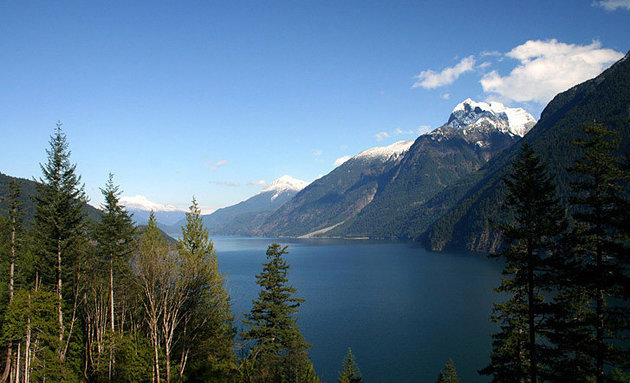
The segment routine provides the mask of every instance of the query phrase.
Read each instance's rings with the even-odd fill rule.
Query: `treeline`
[[[579,159],[569,168],[571,192],[568,207],[558,196],[556,185],[545,164],[528,144],[522,145],[520,156],[513,162],[511,173],[504,180],[507,190],[503,205],[512,219],[506,224],[495,223],[509,244],[498,256],[505,260],[502,282],[496,290],[508,298],[495,306],[492,320],[499,325],[499,331],[494,335],[491,363],[479,372],[492,377],[492,382],[630,382],[630,204],[627,190],[630,179],[630,163],[627,153],[624,161],[619,161],[615,153],[619,145],[616,133],[595,123],[583,126],[586,139],[573,143],[580,154]]]
[[[202,222],[198,205],[193,198],[180,239],[174,246],[165,241],[153,215],[144,231],[140,233],[119,201],[120,191],[111,174],[102,190],[104,199],[100,220],[89,220],[86,213],[87,198],[75,165],[71,163],[66,137],[59,123],[52,137],[34,199],[35,213],[30,225],[24,224],[23,197],[19,183],[13,179],[5,198],[6,210],[0,218],[1,240],[0,285],[0,358],[0,382],[26,382],[319,382],[308,354],[309,346],[300,333],[295,316],[301,303],[287,279],[288,264],[282,259],[287,250],[275,244],[269,247],[263,270],[256,278],[261,291],[246,319],[246,331],[237,334],[223,277],[219,271],[214,247]]]

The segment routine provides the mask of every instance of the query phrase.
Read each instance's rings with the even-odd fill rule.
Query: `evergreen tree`
[[[94,307],[87,311],[93,331],[104,335],[106,331],[112,332],[107,338],[110,343],[115,341],[117,337],[114,333],[116,329],[116,321],[120,327],[125,321],[122,315],[116,315],[117,310],[126,311],[126,295],[127,291],[124,287],[130,276],[130,257],[135,248],[135,228],[129,214],[120,203],[120,194],[119,187],[114,184],[113,176],[110,172],[105,188],[101,189],[104,199],[101,221],[97,224],[94,230],[94,238],[96,242],[96,258],[92,265],[89,283],[92,287],[89,301]],[[115,373],[114,369],[115,359],[114,351],[116,347],[111,343],[106,347],[102,344],[95,344],[89,340],[100,337],[87,334],[88,347],[96,348],[97,354],[96,359],[97,365],[104,356],[107,360],[107,380],[111,381]],[[98,351],[105,351],[106,348],[109,354],[105,356]],[[121,335],[125,329],[119,328],[118,331]],[[103,313],[104,308],[107,312]]]
[[[76,165],[71,164],[66,136],[61,129],[61,123],[57,123],[56,129],[50,140],[50,149],[46,149],[48,160],[46,164],[40,164],[43,175],[37,187],[39,193],[35,198],[35,207],[36,211],[34,224],[39,258],[37,271],[43,285],[54,286],[57,298],[58,343],[55,351],[59,361],[60,374],[67,380],[73,380],[77,375],[81,360],[73,360],[75,371],[66,368],[66,356],[78,345],[74,343],[73,335],[76,330],[77,310],[79,291],[82,287],[79,274],[82,258],[85,252],[87,224],[85,210],[87,199],[79,177],[76,173]]]
[[[452,359],[449,359],[446,363],[443,370],[439,374],[436,383],[459,383],[460,380],[457,374],[455,365]]]
[[[338,383],[361,383],[363,382],[361,373],[353,355],[350,348],[348,348],[348,351],[345,357],[342,365],[342,369],[339,373]]]
[[[257,283],[261,288],[257,299],[255,299],[250,313],[245,315],[244,323],[250,328],[242,334],[243,339],[254,341],[254,345],[246,362],[244,379],[249,382],[318,382],[319,380],[314,373],[307,351],[310,346],[304,339],[297,325],[297,315],[299,305],[305,300],[294,297],[296,289],[288,284],[287,274],[289,267],[282,255],[287,253],[287,247],[281,248],[279,244],[274,243],[267,248],[267,256],[268,262],[263,264],[263,270],[261,274],[256,275]]]
[[[562,305],[572,307],[572,311],[559,313],[554,319],[554,329],[557,333],[558,355],[554,368],[561,376],[563,372],[579,371],[582,375],[576,381],[595,381],[599,383],[606,381],[606,366],[626,366],[630,355],[626,346],[630,320],[628,288],[630,284],[630,255],[628,249],[628,205],[624,198],[622,183],[629,178],[629,172],[620,167],[614,155],[619,143],[618,139],[612,138],[615,132],[594,123],[583,126],[588,139],[575,142],[576,146],[584,150],[584,154],[570,170],[576,180],[572,183],[573,195],[571,200],[573,227],[569,234],[570,242],[565,259],[562,292]]]
[[[197,201],[193,198],[190,211],[186,213],[186,225],[182,227],[182,237],[178,242],[178,250],[184,261],[184,268],[190,280],[189,294],[184,310],[184,314],[180,328],[178,345],[180,357],[178,369],[181,380],[187,370],[187,365],[191,364],[189,377],[197,380],[226,382],[233,378],[236,362],[233,347],[234,330],[232,324],[233,317],[230,308],[230,298],[224,287],[224,279],[219,270],[213,242],[209,238],[209,234],[204,226]]]
[[[504,181],[508,189],[505,199],[507,208],[513,213],[513,223],[500,225],[503,234],[510,246],[499,254],[506,262],[501,285],[497,288],[498,292],[511,294],[511,298],[506,302],[495,306],[495,320],[501,324],[501,333],[496,334],[491,364],[481,372],[493,375],[496,382],[501,380],[500,376],[527,376],[526,381],[533,383],[537,382],[542,373],[540,367],[550,354],[548,348],[541,339],[544,331],[540,326],[548,307],[543,301],[542,293],[552,288],[553,265],[552,256],[556,250],[557,239],[566,227],[564,210],[555,194],[555,186],[551,177],[547,174],[546,167],[529,145],[523,144],[519,158],[512,164],[513,170]]]

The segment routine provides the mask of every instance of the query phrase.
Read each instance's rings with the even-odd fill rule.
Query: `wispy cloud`
[[[384,131],[382,132],[380,132],[375,135],[377,141],[381,141],[385,139],[390,137],[390,134]]]
[[[600,41],[595,41],[589,45],[566,44],[553,39],[544,41],[536,40],[531,40],[512,49],[506,56],[520,62],[507,76],[502,76],[495,70],[484,75],[480,81],[483,89],[493,97],[497,96],[508,101],[545,103],[558,93],[564,91],[577,84],[598,75],[607,67],[621,58],[623,54],[610,49],[602,49]]]
[[[313,155],[316,157],[318,157],[322,155],[323,153],[324,152],[320,149],[316,149],[318,150],[313,150]]]
[[[630,0],[604,0],[600,1],[595,1],[591,4],[594,6],[598,6],[603,8],[608,11],[614,11],[620,8],[628,10],[630,10]]]
[[[341,157],[336,159],[334,162],[334,166],[336,167],[339,166],[347,161],[352,157],[348,155],[345,155]]]
[[[472,55],[462,59],[459,63],[452,67],[448,67],[439,72],[436,72],[432,70],[427,70],[423,71],[418,75],[414,77],[418,80],[412,85],[413,88],[420,87],[427,89],[431,89],[447,85],[452,83],[464,73],[472,71],[474,69],[475,59]]]
[[[450,98],[450,94],[449,93],[445,93],[441,95],[441,98],[447,100]]]
[[[210,184],[223,186],[234,187],[239,187],[240,185],[240,184],[229,181],[209,181]]]
[[[375,135],[377,141],[381,141],[387,138],[404,135],[405,136],[417,136],[422,134],[431,128],[423,125],[415,129],[406,129],[397,128],[390,131],[389,132],[385,131],[380,132]]]
[[[207,167],[214,171],[220,167],[227,165],[230,162],[227,160],[221,160],[216,162],[210,161],[208,161],[205,163],[205,167]]]
[[[252,181],[251,181],[247,184],[250,185],[262,187],[268,186],[266,181],[261,179],[262,180]]]

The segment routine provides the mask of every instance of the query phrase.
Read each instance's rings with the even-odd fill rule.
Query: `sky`
[[[98,206],[104,201],[99,190],[112,172],[127,201],[144,201],[156,208],[186,209],[194,195],[205,212],[245,200],[284,174],[309,182],[327,173],[346,158],[369,148],[415,138],[445,123],[456,104],[469,97],[477,101],[499,101],[511,107],[523,107],[537,118],[554,95],[595,76],[630,50],[630,0],[535,1],[420,1],[410,2],[388,1],[105,1],[1,1],[0,11],[0,172],[13,176],[38,179],[41,175],[39,164],[46,162],[46,149],[57,120],[61,122],[91,204]]]

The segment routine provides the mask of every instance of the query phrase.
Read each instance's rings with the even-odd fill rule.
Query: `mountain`
[[[7,203],[3,198],[6,196],[9,184],[12,179],[17,179],[21,186],[21,192],[20,200],[22,203],[24,211],[24,219],[27,224],[33,220],[35,215],[35,206],[32,198],[37,194],[37,181],[14,177],[6,175],[0,172],[0,214],[6,215]],[[101,218],[101,214],[100,210],[88,204],[87,204],[85,209],[88,219],[93,222],[100,222]]]
[[[219,209],[211,214],[203,216],[203,221],[210,233],[221,235],[252,235],[265,218],[289,200],[301,190],[309,184],[307,182],[285,175],[272,182],[269,186],[250,198],[235,205]],[[183,225],[185,221],[180,221],[178,225]]]
[[[121,204],[125,206],[126,210],[133,214],[132,219],[138,225],[144,225],[148,223],[149,217],[152,210],[157,222],[162,226],[162,229],[174,225],[185,217],[186,211],[179,209],[172,205],[165,205],[153,202],[141,195],[137,195],[135,196],[122,196],[120,200]]]
[[[476,102],[468,98],[456,106],[448,118],[447,123],[431,132],[418,137],[398,164],[382,177],[383,181],[370,204],[354,217],[326,234],[333,236],[364,237],[407,238],[413,235],[408,224],[414,217],[415,209],[456,181],[482,167],[495,155],[510,147],[532,128],[535,123],[533,116],[520,108],[509,108],[499,103]]]
[[[560,196],[566,202],[570,193],[568,168],[580,155],[580,150],[573,146],[572,142],[584,138],[582,127],[584,123],[595,121],[610,129],[616,130],[621,140],[619,155],[628,154],[630,150],[630,51],[625,57],[598,76],[557,95],[544,109],[538,122],[520,142],[494,158],[478,172],[457,182],[415,209],[406,224],[412,228],[409,236],[423,241],[431,250],[445,250],[487,252],[495,252],[502,244],[500,233],[489,224],[488,219],[501,222],[505,217],[501,207],[506,188],[502,180],[509,172],[511,163],[515,160],[523,143],[529,143],[547,164],[549,172],[555,176]]]
[[[398,164],[412,143],[411,141],[401,141],[386,147],[376,147],[362,152],[351,158],[326,175],[314,181],[267,218],[256,234],[292,236],[313,235],[315,231],[324,232],[355,215],[371,202],[381,183],[388,181],[382,177]]]

